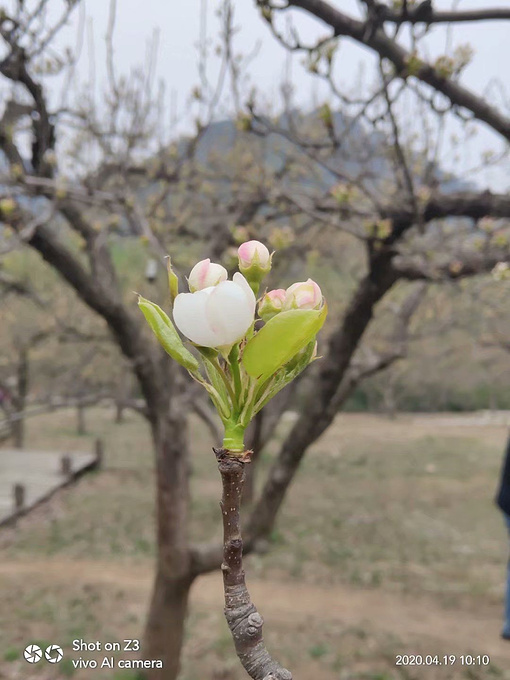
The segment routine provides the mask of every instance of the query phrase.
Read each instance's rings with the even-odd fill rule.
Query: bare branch
[[[396,75],[402,78],[408,78],[408,68],[412,55],[393,39],[388,37],[382,30],[368,31],[365,23],[355,19],[339,10],[324,0],[289,0],[287,7],[294,7],[302,9],[330,26],[334,31],[335,36],[348,36],[370,48],[382,58],[391,62],[395,67]],[[454,81],[441,75],[432,65],[420,60],[419,68],[413,69],[412,75],[425,83],[448,98],[453,106],[465,108],[471,112],[475,118],[487,124],[506,139],[510,141],[510,119],[489,104],[486,100]]]

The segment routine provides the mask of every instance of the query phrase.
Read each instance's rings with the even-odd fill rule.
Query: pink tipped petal
[[[207,276],[207,274],[209,270],[210,260],[208,257],[207,259],[206,259],[200,263],[199,273],[199,277],[200,289],[206,287],[205,280]]]
[[[207,287],[214,286],[227,279],[228,275],[227,271],[222,265],[215,263],[211,263],[210,259],[208,258],[201,261],[194,266],[190,273],[188,281],[191,293],[201,290]]]
[[[238,254],[239,258],[243,263],[248,262],[250,261],[252,254],[252,250],[250,244],[250,242],[244,242],[238,249]]]
[[[268,321],[282,310],[286,295],[286,291],[283,289],[275,289],[277,290],[272,290],[266,293],[260,301],[258,309],[259,315],[264,321]]]
[[[279,301],[282,305],[285,300],[286,294],[286,293],[285,289],[275,289],[268,292],[267,296],[274,304],[278,304]]]
[[[238,253],[240,264],[243,268],[248,268],[255,264],[259,265],[260,267],[265,268],[270,265],[271,257],[269,252],[266,246],[257,240],[252,240],[244,243],[238,248]]]
[[[318,309],[322,304],[322,295],[321,290],[317,283],[310,279],[305,282],[298,282],[290,286],[286,292],[285,309]]]

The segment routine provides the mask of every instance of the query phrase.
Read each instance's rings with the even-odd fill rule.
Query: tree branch
[[[162,372],[157,360],[160,354],[156,354],[144,337],[141,325],[116,297],[112,298],[92,275],[87,272],[81,263],[60,241],[48,225],[38,227],[28,241],[29,245],[39,252],[42,257],[68,282],[85,304],[100,315],[107,323],[123,353],[132,362],[134,370],[140,382],[149,410],[149,417],[153,416],[155,410],[162,405],[158,403],[159,397],[167,393],[167,389],[158,390],[158,386],[168,382],[168,376]]]
[[[234,456],[224,449],[214,449],[222,481],[223,492],[221,502],[224,536],[222,571],[223,575],[225,599],[225,615],[231,632],[238,657],[249,676],[255,680],[292,680],[292,674],[271,658],[265,647],[262,634],[263,619],[252,602],[246,586],[242,560],[243,548],[240,519],[241,499],[245,473],[245,464],[249,462],[248,451],[242,458]]]
[[[473,253],[461,254],[445,263],[434,264],[426,261],[426,259],[416,259],[401,257],[396,257],[394,267],[400,278],[412,281],[426,281],[455,280],[490,272],[498,263],[510,258],[510,252],[504,253],[500,250],[492,253]]]
[[[395,41],[389,37],[381,30],[367,31],[365,22],[357,20],[340,11],[324,0],[289,0],[287,7],[297,7],[311,14],[333,28],[335,36],[347,36],[375,51],[381,57],[388,60],[394,65],[397,75],[403,78],[408,77],[408,68],[412,55]],[[510,141],[510,119],[488,104],[484,98],[478,96],[458,83],[439,74],[432,65],[420,60],[420,66],[413,71],[412,75],[447,97],[454,106],[465,108],[471,112],[475,118],[487,124],[506,139]]]
[[[393,23],[399,25],[407,23],[411,24],[424,23],[430,24],[449,23],[478,22],[492,20],[506,20],[510,19],[510,9],[504,8],[492,8],[458,11],[435,11],[431,3],[424,2],[420,2],[416,7],[408,8],[405,13],[396,12],[386,5],[382,3],[378,4],[379,10],[378,16],[381,21]]]
[[[47,302],[38,295],[38,294],[29,284],[19,280],[0,270],[0,287],[3,288],[4,295],[7,295],[11,293],[25,297],[31,300],[37,305],[41,307],[47,306]]]

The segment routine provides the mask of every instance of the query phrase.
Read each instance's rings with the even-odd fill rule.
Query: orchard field
[[[399,415],[393,419],[375,415],[343,414],[309,452],[270,541],[246,561],[252,597],[267,619],[266,642],[283,663],[291,663],[299,680],[397,680],[510,678],[510,645],[499,638],[507,543],[504,527],[493,500],[508,428],[502,424],[485,424],[478,414],[442,415]],[[153,465],[147,426],[135,413],[127,413],[124,424],[115,424],[112,410],[96,408],[87,411],[87,435],[76,436],[74,412],[62,411],[29,420],[27,446],[68,451],[89,449],[95,436],[104,438],[106,451],[104,468],[79,480],[0,535],[3,560],[0,569],[1,678],[25,680],[136,678],[136,673],[125,669],[75,669],[72,660],[103,659],[107,652],[72,652],[72,640],[115,641],[141,637],[153,570]],[[239,680],[243,678],[223,616],[220,574],[199,578],[193,587],[182,680]],[[219,481],[208,433],[193,420],[193,536],[200,540],[220,535]],[[62,663],[29,666],[23,659],[23,648],[30,642],[61,644],[65,654]],[[399,655],[456,655],[453,666],[396,666]],[[490,655],[490,665],[482,667],[462,665],[462,655]],[[270,447],[263,452],[261,467],[268,467],[273,453]],[[116,654],[116,660],[137,658],[135,653]],[[293,414],[286,414],[283,427],[288,427]]]

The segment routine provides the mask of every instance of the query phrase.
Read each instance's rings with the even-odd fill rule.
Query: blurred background
[[[247,473],[243,519],[248,587],[265,622],[264,635],[269,651],[300,680],[393,680],[510,678],[510,645],[501,638],[509,538],[494,500],[510,425],[510,202],[509,3],[501,1],[333,0],[329,1],[196,0],[180,3],[91,0],[11,0],[0,7],[0,639],[0,679],[237,680],[248,677],[238,661],[222,611],[220,481],[211,447],[221,443],[221,425],[202,391],[158,348],[137,308],[134,290],[171,311],[165,257],[170,255],[184,291],[192,264],[207,257],[234,272],[239,243],[256,238],[275,251],[268,289],[313,277],[326,296],[330,312],[319,342],[319,360],[256,417],[247,438],[255,458]],[[23,652],[30,643],[42,648],[43,659],[29,664]],[[52,664],[43,653],[53,643],[63,648],[63,659]],[[132,667],[137,659],[162,659],[165,669]],[[72,648],[75,641],[102,642],[101,649]],[[121,650],[107,652],[105,642],[120,642]],[[113,654],[113,667],[100,664]]]

